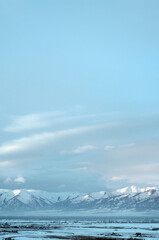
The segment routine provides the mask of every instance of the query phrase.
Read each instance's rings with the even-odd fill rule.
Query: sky
[[[37,189],[55,192],[71,191],[88,192],[106,190],[110,190],[132,185],[143,186],[159,186],[159,67],[159,0],[76,0],[24,0],[0,0],[0,188],[11,189]]]

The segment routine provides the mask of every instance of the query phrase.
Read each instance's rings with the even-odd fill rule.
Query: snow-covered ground
[[[77,218],[66,217],[54,218],[45,219],[41,219],[31,218],[33,219],[25,218],[14,219],[8,218],[0,220],[0,239],[6,239],[10,237],[17,240],[28,240],[35,239],[39,240],[54,239],[73,239],[78,240],[105,239],[130,239],[155,240],[159,239],[159,220],[143,219],[122,219],[90,218],[86,218],[76,217]]]

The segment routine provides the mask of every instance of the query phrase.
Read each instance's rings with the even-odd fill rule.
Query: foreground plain
[[[5,240],[9,240],[13,239],[18,240],[28,240],[35,239],[39,240],[53,239],[57,239],[88,240],[97,240],[95,239],[104,240],[109,240],[111,239],[116,240],[121,239],[125,240],[127,239],[132,240],[136,239],[149,240],[155,240],[159,239],[159,220],[143,219],[119,219],[89,218],[75,217],[77,218],[65,217],[57,217],[47,219],[37,218],[9,218],[1,219],[0,226],[0,238]]]

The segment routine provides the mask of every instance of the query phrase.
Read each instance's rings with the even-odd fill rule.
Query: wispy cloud
[[[86,145],[82,146],[78,146],[77,148],[70,150],[62,150],[60,153],[64,155],[65,154],[80,154],[88,152],[88,151],[99,150],[104,151],[102,150],[109,151],[114,149],[127,148],[132,147],[136,144],[131,143],[131,144],[116,145],[112,146],[114,145],[108,145],[103,147],[103,146]]]
[[[104,150],[108,151],[114,149],[115,147],[116,146],[112,146],[108,145],[104,147]]]
[[[122,177],[114,176],[110,179],[113,181],[120,181],[125,179]]]
[[[0,147],[0,155],[7,155],[17,153],[28,150],[34,149],[40,146],[45,145],[51,142],[68,136],[80,134],[87,132],[94,131],[101,128],[105,128],[108,127],[113,126],[115,125],[110,123],[106,123],[104,124],[100,124],[96,125],[86,126],[75,128],[68,129],[54,132],[44,132],[39,134],[35,134],[29,137],[26,137],[11,141],[7,143],[2,144]],[[84,151],[84,149],[79,149],[75,151],[77,152],[80,151]],[[88,147],[88,146],[85,148],[91,148],[90,146]]]
[[[11,165],[12,163],[9,161],[3,161],[1,162],[0,163],[0,167],[2,168],[3,167],[7,167]]]
[[[29,130],[42,128],[47,126],[50,122],[50,119],[52,119],[55,117],[59,116],[63,114],[63,112],[58,111],[56,112],[50,112],[35,114],[31,114],[19,116],[14,116],[10,119],[12,119],[12,123],[4,128],[4,131],[11,132],[18,132],[25,131]]]
[[[55,111],[51,112],[47,112],[30,114],[29,114],[17,116],[11,116],[11,123],[5,127],[4,128],[3,130],[7,132],[22,132],[30,130],[38,129],[47,127],[55,124],[72,122],[85,121],[88,119],[92,121],[93,122],[101,122],[101,117],[102,119],[102,120],[107,118],[111,116],[113,113],[113,115],[117,113],[113,112],[109,112],[101,114],[80,114],[80,115],[74,112],[75,113],[67,113],[63,111]]]
[[[128,143],[130,144],[116,145],[108,145],[104,147],[104,150],[108,151],[114,149],[127,148],[133,147],[135,144],[133,143]]]
[[[80,146],[74,149],[69,151],[70,150],[63,150],[62,149],[61,154],[80,154],[90,151],[97,149],[95,146],[91,145],[83,145],[85,146]]]

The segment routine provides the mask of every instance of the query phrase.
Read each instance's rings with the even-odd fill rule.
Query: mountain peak
[[[103,211],[112,210],[129,210],[138,211],[159,210],[159,189],[155,187],[150,187],[140,188],[136,186],[124,187],[126,188],[119,189],[114,192],[106,192],[104,191],[88,193],[77,193],[61,192],[59,193],[36,190],[18,189],[14,190],[0,189],[0,210],[9,211],[14,210],[12,211],[23,210],[21,211],[30,210],[43,210],[47,209],[52,210],[77,210],[82,209],[87,210],[96,209],[103,209]]]
[[[20,194],[22,190],[18,189],[17,190],[13,190],[14,196],[16,196]]]

